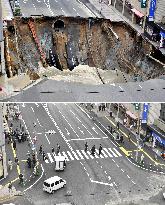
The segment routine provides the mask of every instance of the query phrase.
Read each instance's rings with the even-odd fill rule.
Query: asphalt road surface
[[[165,177],[146,172],[132,165],[124,154],[116,144],[109,139],[106,133],[103,132],[104,125],[90,119],[88,115],[75,104],[43,104],[31,103],[18,106],[21,111],[23,123],[29,132],[32,138],[35,134],[37,137],[37,151],[41,143],[49,161],[43,162],[41,156],[41,161],[45,172],[44,177],[35,185],[31,189],[27,190],[25,195],[34,205],[68,203],[70,202],[77,205],[98,205],[118,203],[124,204],[125,201],[145,200],[155,196],[162,190],[160,186],[164,185]],[[42,186],[44,179],[55,175],[58,175],[67,181],[66,187],[57,191],[54,195],[46,193],[42,191]],[[54,167],[54,154],[50,151],[53,146],[56,150],[57,143],[61,146],[60,155],[66,156],[67,162],[67,166],[64,172],[55,172]],[[100,144],[103,146],[103,153],[99,156],[97,152],[94,158],[90,153],[90,148],[95,144],[97,151]],[[84,145],[87,140],[89,147],[89,152],[85,153],[84,150]],[[33,122],[37,125],[34,127]],[[68,191],[71,195],[67,195]]]
[[[91,17],[95,17],[93,13],[83,4],[76,0],[20,0],[20,6],[22,14],[25,17],[29,17],[34,15],[55,16],[69,16],[74,17],[79,16],[85,18]]]
[[[12,97],[3,101],[26,102],[104,102],[135,102],[165,102],[165,81],[162,79],[155,79],[143,82],[137,82],[135,83],[131,82],[124,84],[99,85],[86,85],[78,83],[58,81],[52,80],[43,80],[38,84],[31,87],[23,91]]]

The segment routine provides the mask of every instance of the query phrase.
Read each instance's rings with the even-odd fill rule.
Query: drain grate
[[[41,91],[40,93],[46,94],[49,93],[55,93],[52,91]]]
[[[100,93],[96,91],[92,91],[87,93],[91,93],[95,94],[96,93]]]

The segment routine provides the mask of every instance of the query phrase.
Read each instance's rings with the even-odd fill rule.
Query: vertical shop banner
[[[142,124],[146,124],[147,122],[148,117],[149,103],[144,103],[143,106],[142,118],[141,122]]]
[[[156,1],[158,0],[151,0],[150,3],[149,13],[148,20],[150,21],[154,21],[154,17],[156,6]]]

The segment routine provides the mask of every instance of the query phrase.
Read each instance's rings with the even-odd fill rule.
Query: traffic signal
[[[140,103],[134,103],[135,109],[135,110],[139,110],[140,108]]]
[[[147,0],[141,0],[141,8],[146,8],[147,4]]]

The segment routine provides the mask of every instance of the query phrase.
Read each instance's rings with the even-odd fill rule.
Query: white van
[[[55,177],[52,177],[44,181],[43,186],[43,191],[45,191],[49,193],[54,193],[55,191],[56,190],[57,190],[65,186],[66,185],[66,181],[61,178],[57,176],[53,176]]]
[[[64,169],[66,166],[66,160],[64,156],[56,156],[54,157],[55,159],[55,170],[57,171],[64,170]]]

